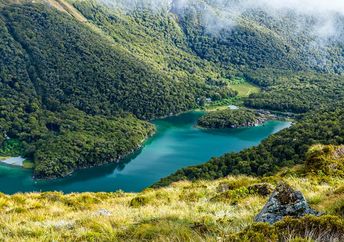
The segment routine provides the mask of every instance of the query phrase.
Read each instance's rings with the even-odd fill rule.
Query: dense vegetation
[[[309,147],[315,144],[344,144],[344,109],[339,107],[335,108],[323,109],[317,112],[312,112],[306,115],[303,119],[299,121],[290,128],[269,137],[256,147],[250,148],[238,153],[232,153],[226,154],[221,157],[212,159],[208,162],[202,165],[182,169],[168,177],[163,179],[153,186],[160,186],[169,184],[175,181],[187,179],[191,180],[204,179],[217,179],[232,174],[264,175],[268,175],[277,171],[282,167],[289,166],[300,163],[304,161]]]
[[[265,71],[257,71],[253,74],[248,74],[248,78],[264,88],[263,92],[251,94],[249,99],[245,99],[245,105],[251,107],[261,109],[261,108],[266,109],[297,113],[304,113],[313,110],[317,110],[328,105],[334,105],[344,100],[344,80],[343,76],[325,75],[310,73],[285,73],[277,71]]]
[[[50,10],[42,5],[24,5],[4,7],[1,12],[2,32],[3,38],[12,39],[13,47],[4,43],[4,51],[12,53],[16,51],[20,52],[13,58],[21,62],[16,66],[10,63],[4,64],[8,72],[2,71],[2,83],[12,85],[13,90],[23,82],[31,83],[34,92],[41,100],[44,107],[53,111],[66,104],[71,104],[75,107],[90,114],[115,114],[122,109],[133,113],[140,117],[148,119],[189,109],[195,105],[195,94],[198,90],[197,83],[184,79],[173,80],[159,71],[138,59],[128,52],[119,47],[115,47],[103,37],[96,34],[70,17],[54,10]],[[22,75],[13,77],[19,70]],[[3,56],[2,61],[8,61]]]
[[[249,107],[298,113],[303,117],[290,128],[270,137],[257,146],[238,153],[227,154],[202,165],[183,169],[157,183],[155,187],[174,184],[166,188],[148,189],[138,194],[114,193],[90,193],[65,195],[56,192],[7,195],[0,194],[0,238],[9,241],[149,241],[227,241],[266,241],[343,240],[344,224],[343,150],[344,138],[344,109],[342,103],[344,96],[344,61],[342,42],[329,41],[328,45],[313,49],[314,38],[306,31],[299,34],[293,34],[300,18],[277,18],[262,11],[245,11],[230,29],[220,28],[212,32],[204,21],[203,10],[217,1],[200,0],[182,9],[173,4],[171,9],[153,10],[145,6],[132,10],[125,0],[116,1],[121,8],[111,8],[92,0],[48,1],[0,0],[0,156],[23,156],[34,161],[34,177],[49,178],[68,175],[76,169],[94,166],[117,160],[140,147],[143,141],[154,132],[154,127],[145,120],[174,114],[206,104],[230,104],[233,100]],[[267,201],[267,195],[253,189],[257,184],[272,187],[281,179],[302,192],[312,207],[329,215],[319,217],[287,218],[274,225],[252,223],[253,218]],[[202,118],[208,127],[212,122],[221,128],[229,125],[222,118],[237,126],[254,117],[250,112],[219,111]],[[256,84],[246,86],[244,91],[230,89],[237,80]],[[226,10],[215,4],[210,7],[217,13]],[[307,24],[313,22],[303,18]]]
[[[77,168],[81,168],[95,166],[110,162],[114,162],[138,149],[142,144],[144,140],[154,132],[154,128],[151,124],[138,120],[132,115],[125,114],[112,118],[108,118],[101,116],[88,116],[79,111],[72,109],[57,115],[48,112],[42,115],[41,121],[48,121],[42,124],[48,129],[48,134],[44,136],[40,139],[36,137],[37,141],[29,143],[27,150],[34,150],[33,158],[36,162],[34,171],[34,175],[39,178],[62,176],[69,174]],[[31,157],[30,153],[25,156]]]
[[[151,134],[153,129],[151,125],[136,118],[149,119],[173,114],[193,108],[206,97],[223,98],[234,96],[235,92],[227,88],[208,85],[200,77],[192,78],[185,67],[180,67],[179,74],[173,77],[161,67],[156,67],[151,59],[140,58],[136,53],[118,45],[95,26],[77,20],[67,14],[40,4],[14,4],[1,0],[0,26],[0,140],[2,155],[21,155],[35,162],[34,176],[40,178],[65,176],[77,168],[93,166],[116,160],[138,148],[144,139]],[[13,147],[6,138],[19,143],[21,148]],[[127,113],[134,113],[136,117]]]
[[[205,128],[234,128],[252,126],[258,125],[263,123],[266,119],[261,115],[255,112],[250,110],[242,109],[235,110],[225,109],[226,110],[213,111],[207,113],[198,120],[198,125]]]
[[[21,141],[14,139],[8,139],[4,141],[2,146],[0,150],[0,157],[14,157],[22,154],[23,150],[23,146]]]
[[[107,117],[99,115],[92,116],[73,108],[57,112],[39,110],[31,113],[21,119],[16,119],[12,125],[16,125],[21,128],[10,128],[7,134],[18,139],[13,142],[10,140],[5,141],[1,154],[5,156],[21,155],[35,161],[34,175],[38,178],[47,178],[64,176],[79,168],[95,166],[111,161],[115,161],[139,148],[143,141],[154,132],[154,127],[147,122],[136,119],[133,115],[125,114],[119,115],[115,117]],[[20,139],[20,145],[17,144]],[[18,145],[20,149],[18,154]]]
[[[282,70],[327,72],[339,74],[344,72],[343,43],[334,39],[325,40],[329,45],[319,45],[317,37],[313,35],[314,24],[316,20],[309,16],[304,16],[292,12],[280,14],[269,13],[267,9],[258,8],[254,9],[235,9],[238,3],[246,1],[236,0],[223,1],[205,0],[196,0],[186,4],[175,5],[174,12],[179,16],[183,30],[187,35],[188,44],[197,55],[205,59],[224,65],[234,65],[241,70],[266,68]],[[342,27],[335,28],[339,37],[344,35]],[[343,22],[342,15],[334,21]]]
[[[173,5],[171,9],[160,9],[153,11],[145,6],[130,10],[125,1],[118,1],[119,8],[110,8],[98,2],[73,0],[69,2],[49,0],[49,4],[40,2],[0,0],[0,145],[9,153],[6,139],[16,140],[22,148],[17,152],[36,162],[36,177],[58,176],[67,174],[78,167],[85,167],[103,163],[103,158],[113,160],[133,150],[152,130],[151,126],[138,120],[171,115],[206,104],[210,100],[215,103],[226,103],[239,100],[249,107],[304,113],[343,101],[343,79],[341,75],[343,68],[342,44],[330,41],[327,49],[330,57],[323,66],[322,57],[315,49],[310,50],[306,47],[312,40],[307,33],[295,37],[291,31],[295,25],[294,19],[276,19],[260,11],[246,12],[238,18],[237,24],[229,30],[221,28],[214,33],[207,28],[200,10],[211,1],[193,4],[182,10]],[[277,144],[268,145],[262,150],[247,151],[235,164],[221,161],[219,166],[200,173],[208,175],[180,175],[180,177],[218,177],[234,172],[266,174],[286,164],[297,163],[303,155],[304,149],[294,148],[305,141],[301,140],[282,148]],[[110,138],[105,132],[119,126],[119,119],[126,123],[125,130],[115,133],[111,138],[118,141],[136,131],[129,143],[124,141],[124,147],[114,142],[106,148],[96,149],[88,137],[93,136],[96,129],[85,128],[79,120],[87,120],[91,123],[97,123],[99,119],[110,122],[102,134],[95,134],[100,139]],[[259,88],[242,93],[232,90],[230,85],[237,80],[249,81],[263,89],[258,93]],[[74,121],[77,130],[68,129],[68,135],[61,134],[59,128],[62,123]],[[312,143],[321,136],[309,133],[308,140],[302,147]],[[285,151],[279,158],[277,151],[272,152],[274,145]],[[257,158],[255,152],[267,154],[267,162],[262,162],[262,155]],[[269,139],[277,143],[284,137],[282,132],[278,137]],[[297,127],[308,129],[307,121],[302,121]],[[336,137],[328,135],[336,143],[342,143]],[[78,117],[66,118],[71,112]],[[338,132],[329,128],[325,133]],[[80,139],[81,144],[77,145],[73,142]],[[51,122],[51,116],[59,122]],[[70,158],[66,157],[67,152],[72,154]]]
[[[0,195],[1,202],[0,213],[0,237],[7,241],[158,241],[318,241],[342,241],[344,228],[343,220],[344,196],[343,178],[333,176],[308,174],[302,166],[285,170],[274,176],[262,178],[242,176],[233,176],[214,181],[178,182],[169,187],[157,189],[147,189],[142,192],[134,194],[124,193],[120,191],[112,193],[86,193],[65,195],[57,192],[7,195]],[[319,217],[287,218],[273,225],[253,222],[253,218],[262,209],[275,185],[282,180],[290,184],[293,188],[301,191],[304,195],[311,207],[325,214]],[[255,188],[260,186],[269,188],[263,191]]]

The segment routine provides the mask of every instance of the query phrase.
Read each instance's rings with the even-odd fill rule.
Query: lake
[[[19,192],[45,191],[82,192],[111,191],[122,190],[128,192],[136,192],[143,189],[164,177],[183,167],[200,164],[207,161],[212,157],[221,155],[227,152],[239,151],[258,144],[264,139],[270,135],[290,126],[291,122],[275,121],[270,121],[261,126],[236,129],[218,130],[205,130],[195,127],[197,120],[204,113],[200,112],[191,112],[177,116],[154,121],[154,123],[157,127],[157,133],[146,142],[142,149],[138,151],[118,164],[110,164],[95,168],[81,170],[76,172],[71,176],[66,178],[46,181],[37,181],[32,179],[32,172],[21,168],[8,166],[3,164],[0,165],[0,192],[11,194]]]

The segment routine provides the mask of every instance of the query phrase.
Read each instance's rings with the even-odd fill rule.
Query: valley
[[[344,81],[344,3],[340,0],[329,1],[201,0],[0,0],[0,161],[0,240],[9,241],[262,241],[298,242],[303,241],[342,242],[344,231],[343,209]],[[262,209],[269,212],[264,215],[267,220],[257,220],[256,216]]]

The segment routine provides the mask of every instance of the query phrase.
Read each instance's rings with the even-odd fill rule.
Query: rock
[[[64,220],[56,220],[58,221],[47,220],[49,221],[39,222],[34,223],[38,226],[47,227],[51,227],[55,229],[72,229],[74,227],[75,223],[74,221]]]
[[[302,193],[299,191],[295,191],[287,184],[282,182],[277,185],[275,190],[262,210],[256,217],[255,220],[257,222],[267,222],[272,224],[280,220],[286,216],[297,217],[301,217],[308,214],[313,215],[320,215],[318,212],[310,208]]]
[[[225,183],[220,183],[218,187],[217,186],[217,191],[221,193],[225,192],[229,190],[233,189],[229,184],[224,182]]]
[[[262,196],[266,196],[270,195],[273,191],[273,186],[267,183],[258,183],[260,184],[255,184],[248,187],[249,192],[252,194],[257,194]]]
[[[96,214],[96,215],[101,216],[108,217],[112,215],[113,214],[109,211],[105,209],[101,209],[97,211]]]
[[[343,158],[344,156],[344,146],[341,146],[337,148],[334,153],[334,157],[340,159],[338,158]]]

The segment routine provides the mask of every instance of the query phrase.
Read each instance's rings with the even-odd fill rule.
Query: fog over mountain
[[[229,30],[237,25],[240,17],[250,15],[261,16],[263,12],[276,21],[288,22],[292,24],[291,29],[297,34],[306,31],[318,38],[317,42],[325,42],[329,39],[338,41],[342,41],[344,10],[344,1],[340,0],[333,0],[329,1],[321,0],[161,0],[99,0],[107,5],[117,8],[121,8],[126,10],[149,9],[153,11],[172,10],[180,14],[182,14],[191,9],[197,10],[203,24],[209,32],[215,34],[219,31],[224,30]]]

